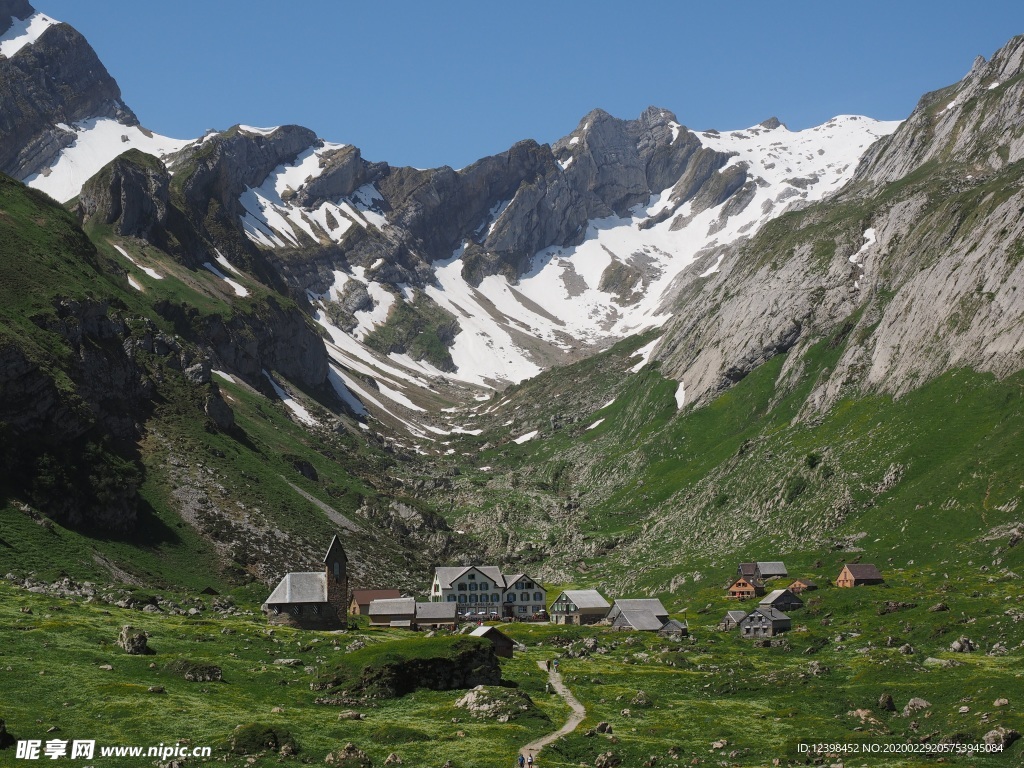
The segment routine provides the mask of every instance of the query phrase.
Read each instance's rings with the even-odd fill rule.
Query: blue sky
[[[692,129],[747,127],[775,114],[793,130],[818,124],[837,114],[863,114],[880,119],[903,119],[922,94],[961,79],[977,54],[988,58],[1012,36],[1024,33],[1024,4],[1020,0],[965,3],[946,0],[770,2],[572,2],[404,1],[352,3],[334,0],[32,0],[36,8],[73,25],[89,39],[145,127],[182,139],[239,123],[263,126],[298,122],[326,139],[358,145],[367,159],[421,167],[462,166],[526,137],[549,143],[571,131],[585,113],[596,107],[629,119],[651,104],[671,110]]]

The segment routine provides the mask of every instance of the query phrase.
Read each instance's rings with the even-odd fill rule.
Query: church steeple
[[[339,620],[344,622],[347,614],[348,600],[347,556],[341,544],[339,537],[335,534],[324,557],[325,570],[327,585],[327,601],[337,613]]]

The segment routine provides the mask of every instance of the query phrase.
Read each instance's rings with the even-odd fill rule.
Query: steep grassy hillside
[[[256,598],[283,572],[313,566],[335,531],[343,532],[354,570],[354,585],[418,585],[427,562],[421,553],[429,541],[432,556],[445,556],[454,541],[442,519],[387,478],[393,460],[381,442],[361,433],[340,411],[333,390],[305,382],[301,375],[317,365],[287,333],[307,333],[295,303],[247,277],[245,297],[206,270],[191,270],[148,242],[116,236],[109,226],[93,223],[86,234],[72,215],[45,196],[8,179],[0,179],[0,572],[195,589],[250,590]],[[260,367],[270,368],[284,387],[302,394],[316,426],[302,426],[273,392]],[[224,361],[252,377],[211,374]],[[286,375],[269,366],[279,360]]]

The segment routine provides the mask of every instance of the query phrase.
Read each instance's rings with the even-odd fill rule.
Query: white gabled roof
[[[435,567],[435,578],[442,589],[450,589],[453,582],[469,571],[474,570],[484,575],[494,583],[499,589],[508,589],[517,581],[524,578],[534,582],[536,589],[544,589],[540,582],[526,574],[521,572],[504,574],[498,566],[441,566]]]
[[[325,572],[319,572],[293,572],[285,575],[266,601],[266,604],[327,603],[327,581]]]

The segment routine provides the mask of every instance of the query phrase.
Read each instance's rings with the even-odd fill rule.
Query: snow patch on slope
[[[242,225],[250,239],[262,246],[275,248],[298,247],[304,234],[314,242],[342,242],[346,234],[353,226],[383,228],[387,222],[385,217],[375,209],[378,202],[383,200],[378,190],[371,184],[363,185],[348,198],[324,202],[315,208],[305,208],[288,202],[305,184],[322,174],[321,156],[347,146],[323,141],[322,146],[312,147],[299,154],[293,162],[280,165],[271,172],[258,187],[249,187],[239,199],[246,212],[242,217]],[[251,132],[261,132],[274,130],[245,128]]]
[[[293,413],[298,420],[307,425],[317,425],[318,423],[304,407],[282,388],[265,369],[262,372],[286,407]]]
[[[44,14],[38,12],[23,20],[12,17],[12,25],[0,38],[0,54],[9,58],[13,56],[24,47],[35,43],[38,39],[50,26],[61,23]]]

